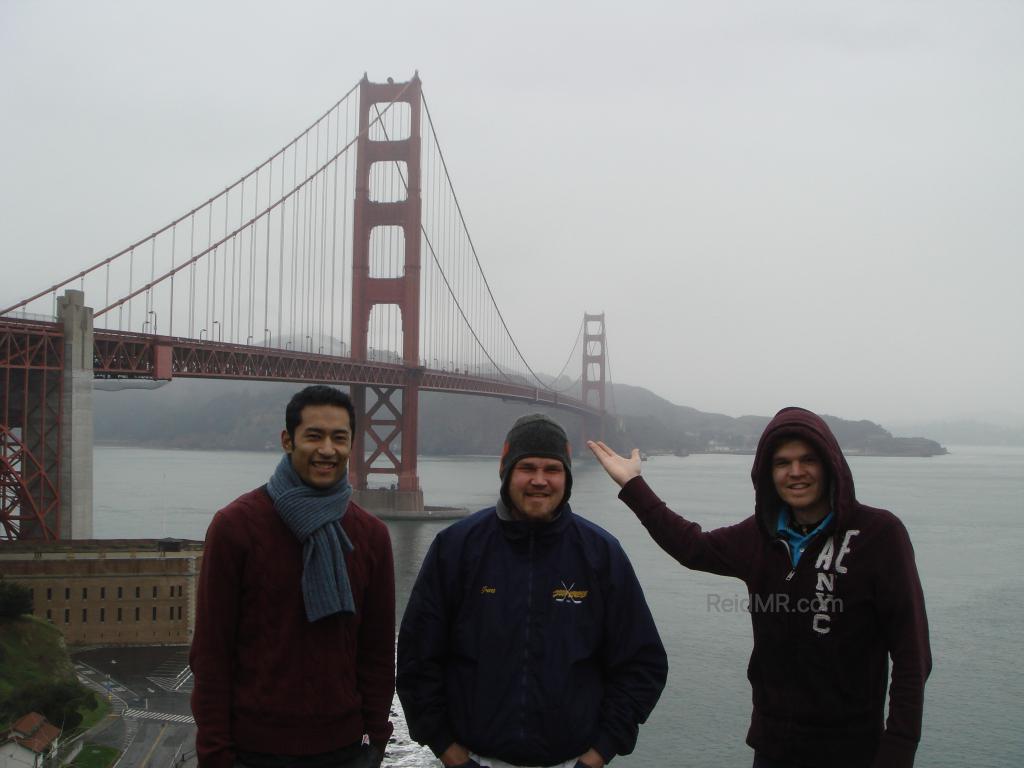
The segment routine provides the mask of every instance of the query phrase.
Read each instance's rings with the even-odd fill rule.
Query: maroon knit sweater
[[[912,767],[921,729],[924,685],[931,668],[926,612],[912,547],[905,527],[891,512],[862,505],[855,498],[852,474],[833,434],[818,416],[802,409],[786,408],[774,417],[762,436],[752,470],[756,498],[754,515],[735,525],[708,531],[672,512],[640,476],[629,481],[619,493],[662,548],[687,568],[741,578],[749,591],[754,643],[748,669],[753,697],[753,713],[747,743],[767,757],[805,766],[896,768]],[[787,438],[800,438],[815,446],[829,470],[833,524],[811,541],[795,569],[775,527],[781,504],[770,477],[773,448]],[[892,666],[888,719],[883,712],[891,658]]]
[[[264,487],[241,496],[214,516],[207,533],[197,595],[195,631],[189,659],[195,678],[191,704],[198,730],[196,741],[200,768],[232,768],[236,750],[295,755],[324,753],[358,742],[364,734],[382,747],[392,732],[389,716],[394,689],[395,606],[393,557],[387,526],[352,502],[341,523],[355,548],[346,559],[356,610],[354,616],[333,615],[312,623],[306,619],[301,585],[302,546],[278,515]]]

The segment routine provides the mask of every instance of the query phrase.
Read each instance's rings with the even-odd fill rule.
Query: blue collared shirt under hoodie
[[[834,516],[831,510],[819,523],[813,530],[806,534],[801,533],[790,526],[789,522],[792,518],[792,511],[788,505],[783,505],[779,512],[776,530],[787,544],[793,568],[796,567],[807,545],[813,538],[830,524]]]

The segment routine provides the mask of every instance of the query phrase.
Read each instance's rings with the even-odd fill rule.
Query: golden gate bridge
[[[424,509],[416,461],[418,393],[429,390],[529,401],[581,414],[587,433],[597,436],[603,425],[607,363],[604,315],[584,314],[562,371],[553,378],[539,375],[526,360],[497,305],[463,215],[417,74],[407,82],[371,83],[366,76],[299,135],[250,172],[167,225],[110,256],[0,311],[0,539],[79,539],[92,537],[92,392],[94,379],[216,378],[348,384],[356,408],[357,424],[349,475],[357,494],[373,492],[371,478],[386,485],[384,504],[412,515]]]

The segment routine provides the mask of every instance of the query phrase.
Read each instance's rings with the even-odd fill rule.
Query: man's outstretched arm
[[[659,546],[684,566],[691,569],[745,579],[754,549],[760,541],[753,518],[735,525],[704,532],[700,525],[685,518],[672,511],[647,484],[641,475],[641,461],[638,448],[633,450],[628,458],[618,454],[601,441],[588,441],[587,445],[609,475],[622,488],[618,496],[636,515]]]

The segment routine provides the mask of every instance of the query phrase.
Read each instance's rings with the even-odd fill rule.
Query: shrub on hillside
[[[20,583],[7,581],[0,577],[0,618],[15,618],[24,614],[31,614],[33,610],[33,600],[31,590]]]
[[[6,701],[0,704],[0,721],[13,720],[30,712],[38,712],[44,715],[48,721],[67,732],[77,727],[82,722],[82,716],[78,710],[83,707],[90,709],[96,707],[96,701],[91,691],[76,681],[62,681],[29,685],[18,690]]]

